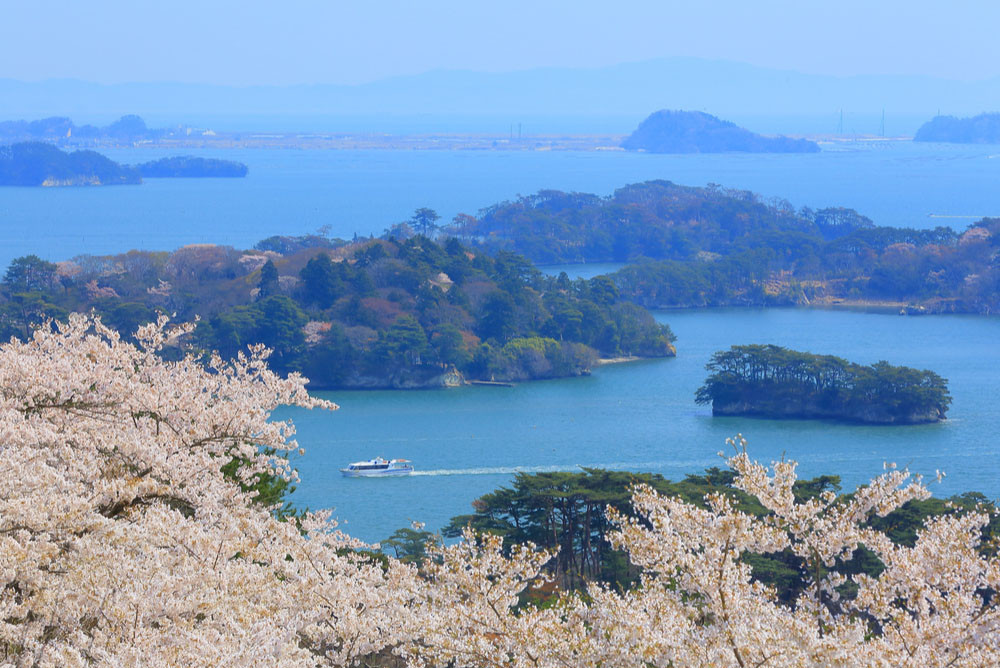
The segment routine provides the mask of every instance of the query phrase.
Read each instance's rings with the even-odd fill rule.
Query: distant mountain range
[[[839,111],[923,115],[925,120],[938,112],[967,115],[1000,108],[1000,78],[969,82],[918,76],[874,75],[842,77],[796,73],[730,62],[687,58],[669,58],[590,69],[547,68],[501,73],[438,71],[386,79],[360,85],[232,86],[176,83],[133,83],[105,85],[75,80],[18,81],[0,78],[0,118],[35,118],[53,115],[111,119],[130,112],[153,118],[167,116],[188,119],[193,115],[222,116],[237,114],[271,116],[403,114],[454,115],[485,114],[517,117],[527,115],[581,116],[590,115],[632,115],[632,125],[654,108],[697,109],[739,120],[749,115],[813,114],[836,115]]]

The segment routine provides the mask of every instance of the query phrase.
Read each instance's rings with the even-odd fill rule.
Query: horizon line
[[[423,77],[438,74],[460,74],[484,76],[504,76],[543,72],[597,72],[660,63],[689,61],[698,63],[746,67],[754,70],[844,81],[854,79],[877,78],[920,79],[971,85],[986,83],[1000,79],[1000,72],[989,76],[976,78],[955,78],[932,74],[891,72],[833,74],[759,65],[743,61],[693,56],[664,56],[650,59],[624,61],[605,65],[576,67],[572,66],[544,65],[504,70],[481,70],[441,67],[429,69],[414,73],[394,74],[354,83],[327,81],[323,82],[265,83],[231,83],[177,80],[173,79],[101,81],[70,76],[56,76],[41,78],[20,78],[16,76],[0,75],[0,81],[30,84],[69,82],[105,87],[155,85],[167,86],[172,85],[241,89],[270,88],[290,89],[295,88],[320,87],[358,88],[389,82]]]

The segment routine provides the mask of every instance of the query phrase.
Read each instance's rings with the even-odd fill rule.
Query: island
[[[104,185],[141,184],[143,178],[219,177],[235,178],[246,177],[249,167],[239,162],[190,156],[168,157],[136,165],[122,165],[92,150],[63,151],[49,142],[30,141],[0,147],[0,186],[99,186]]]
[[[67,153],[50,144],[42,142],[23,142],[0,147],[0,185],[11,186],[89,186],[138,184],[142,182],[142,177],[136,168],[119,164],[94,151],[82,150]]]
[[[922,125],[916,133],[913,140],[917,142],[935,142],[977,144],[1000,144],[1000,113],[982,113],[973,117],[961,118],[950,116],[937,116]]]
[[[248,174],[248,168],[245,164],[234,161],[190,156],[174,156],[135,165],[143,178],[242,178]]]
[[[712,373],[696,393],[697,404],[711,404],[713,416],[752,416],[772,418],[815,418],[874,424],[892,425],[930,423],[945,419],[951,400],[945,379],[931,371],[891,365],[883,361],[865,367],[834,356],[810,354],[768,344],[731,346],[730,350],[715,353],[705,368]]]
[[[805,139],[795,139],[782,136],[772,137],[760,135],[704,112],[677,110],[660,110],[647,117],[630,136],[621,143],[621,147],[627,150],[655,153],[710,153],[733,152],[768,153],[813,153],[821,150],[816,143]]]
[[[224,359],[238,356],[249,344],[262,343],[274,351],[268,363],[281,374],[299,372],[311,379],[310,389],[355,388],[405,389],[451,387],[473,381],[500,384],[537,379],[585,375],[602,359],[674,356],[673,333],[644,308],[622,298],[608,277],[572,281],[566,276],[545,276],[523,257],[506,251],[491,256],[452,239],[435,240],[422,235],[401,235],[397,232],[378,239],[336,240],[314,235],[293,239],[273,237],[248,250],[205,244],[188,246],[169,253],[141,251],[106,257],[82,257],[56,265],[31,255],[13,260],[0,285],[0,338],[27,338],[35,326],[73,311],[97,312],[105,323],[126,335],[165,312],[182,321],[201,320],[185,344],[207,354],[216,350]]]
[[[993,260],[1000,252],[1000,218],[984,218],[959,231],[947,226],[922,229],[880,226],[857,211],[845,207],[795,208],[789,201],[713,184],[695,188],[661,180],[625,185],[606,197],[586,193],[545,190],[483,208],[476,216],[460,213],[443,230],[489,253],[504,250],[523,254],[537,264],[630,263],[610,276],[621,295],[650,309],[722,306],[845,306],[883,309],[905,314],[956,313],[994,314],[1000,311],[1000,265]]]

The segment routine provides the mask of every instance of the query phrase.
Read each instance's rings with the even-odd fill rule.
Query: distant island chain
[[[32,120],[0,120],[0,144],[43,141],[68,149],[81,148],[90,149],[144,147],[172,149],[191,148],[259,148],[427,150],[572,151],[628,151],[675,154],[749,153],[814,153],[821,150],[816,138],[826,142],[849,140],[876,136],[838,133],[793,137],[758,133],[706,112],[680,109],[664,109],[651,113],[627,136],[615,132],[575,133],[550,129],[545,132],[521,133],[519,123],[517,132],[485,132],[381,133],[335,130],[302,132],[274,130],[250,132],[183,125],[153,129],[138,115],[127,115],[105,126],[79,125],[66,117],[56,116]],[[975,143],[983,144],[1000,143],[1000,113],[984,113],[973,117],[937,116],[922,125],[912,139],[918,142]]]

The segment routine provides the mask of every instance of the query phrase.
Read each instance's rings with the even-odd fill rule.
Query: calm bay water
[[[306,455],[295,459],[303,479],[293,501],[314,508],[334,507],[353,535],[376,541],[416,519],[437,530],[452,516],[470,511],[471,500],[510,481],[515,471],[579,470],[579,466],[658,472],[675,479],[717,464],[726,436],[744,432],[756,459],[768,460],[785,455],[801,462],[802,475],[840,474],[848,490],[881,471],[883,461],[894,461],[930,476],[939,468],[949,475],[934,491],[943,495],[974,489],[1000,497],[1000,461],[995,436],[999,432],[1000,319],[956,316],[913,317],[844,311],[774,309],[681,311],[658,314],[678,335],[678,358],[600,367],[590,377],[529,383],[512,388],[464,388],[442,391],[324,393],[343,406],[337,413],[282,410],[295,419]],[[881,224],[926,227],[948,224],[960,229],[983,215],[1000,215],[1000,146],[959,146],[876,142],[829,145],[820,154],[667,156],[623,153],[249,150],[184,152],[248,162],[249,178],[150,180],[138,187],[42,189],[0,187],[0,266],[28,252],[57,261],[79,254],[171,249],[189,243],[222,243],[244,248],[272,234],[303,234],[328,224],[334,237],[375,234],[422,206],[434,207],[445,219],[545,187],[606,194],[627,183],[658,178],[696,186],[713,182],[789,199],[795,206],[851,206]],[[934,370],[949,379],[954,401],[947,423],[910,427],[870,427],[809,421],[715,418],[692,401],[711,353],[740,343],[774,343],[862,362],[886,361]],[[337,470],[348,462],[377,456],[412,458],[419,470],[413,477],[394,480],[343,479]],[[108,152],[113,159],[131,163],[162,157],[166,151],[135,149]],[[547,267],[589,277],[614,266]]]
[[[784,456],[799,461],[802,475],[840,474],[847,490],[882,472],[882,462],[891,461],[932,478],[938,468],[948,473],[942,484],[931,484],[937,496],[973,490],[1000,497],[1000,449],[994,435],[1000,432],[1000,404],[996,400],[1000,383],[1000,319],[969,316],[908,317],[852,311],[776,309],[766,310],[718,309],[658,313],[678,334],[678,358],[599,367],[590,377],[527,383],[511,388],[476,387],[433,391],[382,391],[322,393],[342,406],[338,412],[283,411],[295,419],[306,454],[295,461],[303,479],[292,499],[311,508],[334,507],[350,533],[371,541],[384,538],[413,519],[437,530],[452,516],[469,512],[472,499],[510,482],[515,471],[579,470],[580,466],[658,472],[673,480],[723,462],[716,454],[725,448],[725,438],[741,431],[749,440],[751,455],[765,462]],[[946,423],[895,427],[850,425],[819,421],[712,418],[709,408],[694,404],[694,393],[705,377],[704,365],[713,352],[741,343],[770,343],[841,356],[864,364],[882,360],[933,370],[948,378],[954,402]],[[345,479],[337,471],[344,463],[378,455],[413,459],[419,474],[403,479]]]
[[[398,151],[184,150],[133,149],[106,151],[111,158],[130,164],[181,152],[238,160],[250,165],[247,179],[149,179],[143,185],[99,188],[0,188],[0,266],[30,252],[55,261],[83,253],[102,254],[134,249],[168,250],[190,243],[219,243],[245,248],[272,234],[308,234],[327,224],[335,237],[376,234],[425,205],[435,209],[447,220],[460,212],[473,213],[490,204],[548,188],[607,194],[627,183],[662,178],[690,186],[712,182],[788,199],[796,206],[843,206],[855,208],[880,224],[922,227],[951,224],[961,228],[979,216],[1000,214],[1000,146],[958,146],[893,142],[830,144],[820,153],[797,155],[654,155],[613,152]]]

